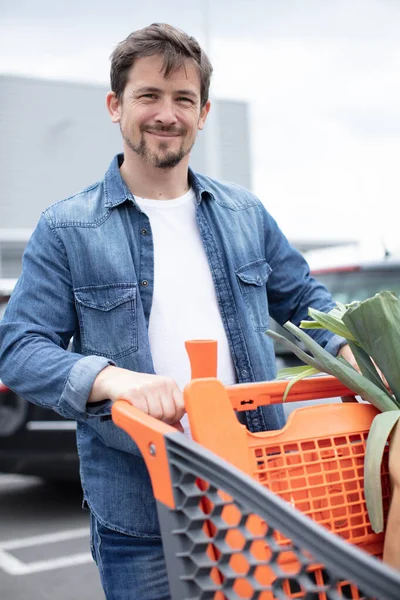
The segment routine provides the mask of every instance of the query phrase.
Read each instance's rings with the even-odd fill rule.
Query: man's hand
[[[162,421],[175,426],[182,431],[179,421],[183,416],[185,411],[182,393],[173,379],[162,376],[135,372],[114,366],[108,366],[100,372],[94,382],[88,401],[89,403],[107,399],[114,401],[122,399],[127,400],[134,406],[146,413]]]
[[[353,354],[353,353],[350,348],[349,344],[345,344],[345,345],[341,347],[337,355],[337,357],[343,357],[353,368],[359,372],[360,372],[360,369]]]
[[[352,352],[349,345],[345,343],[345,345],[341,347],[336,357],[343,357],[356,371],[360,372],[360,369]],[[357,401],[355,396],[342,396],[342,402],[353,402]]]
[[[339,351],[337,357],[342,356],[357,372],[361,373],[360,369],[351,350],[349,345],[347,344],[342,346]],[[378,374],[386,388],[391,392],[390,387],[385,377],[382,372],[378,368],[374,361],[372,361],[374,365],[377,370]],[[348,401],[347,398],[353,398],[351,397],[346,397],[346,400],[342,398],[344,401]]]

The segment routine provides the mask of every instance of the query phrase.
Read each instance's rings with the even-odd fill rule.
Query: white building
[[[111,122],[105,107],[106,86],[55,81],[0,75],[0,220],[0,277],[14,277],[19,275],[22,251],[43,209],[54,202],[71,195],[103,177],[113,156],[122,149],[119,127]],[[214,99],[206,127],[199,135],[191,156],[191,166],[198,171],[223,180],[232,181],[251,189],[251,173],[248,105],[243,102]]]

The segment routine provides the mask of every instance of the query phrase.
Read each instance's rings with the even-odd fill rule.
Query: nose
[[[162,124],[166,126],[170,126],[176,123],[177,119],[173,100],[168,98],[163,98],[162,102],[159,105],[159,109],[155,119],[157,123]]]

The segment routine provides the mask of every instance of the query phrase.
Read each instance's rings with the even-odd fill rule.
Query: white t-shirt
[[[191,188],[186,194],[179,198],[171,200],[153,200],[135,197],[138,206],[149,218],[153,237],[154,249],[154,290],[148,332],[155,373],[172,377],[182,390],[190,380],[190,365],[184,344],[187,339],[215,339],[218,343],[218,378],[226,385],[236,383],[236,375],[220,313],[209,265],[196,220],[196,200],[194,192]],[[182,422],[186,433],[190,433],[186,414]]]

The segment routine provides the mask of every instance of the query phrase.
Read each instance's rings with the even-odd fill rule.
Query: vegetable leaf
[[[373,530],[378,533],[383,531],[382,482],[381,484],[381,466],[384,450],[389,436],[396,424],[400,418],[400,411],[389,411],[377,415],[373,421],[368,435],[364,468],[364,488],[367,508]]]
[[[308,355],[304,352],[306,359],[302,358],[306,363],[330,374],[335,376],[343,383],[357,394],[361,396],[382,411],[387,410],[394,410],[398,408],[395,399],[390,397],[372,382],[349,366],[331,355],[325,350],[307,334],[288,321],[284,327],[301,341],[313,355],[314,365],[308,359]]]
[[[288,385],[286,386],[282,401],[285,402],[292,386],[297,382],[309,376],[316,374],[320,372],[320,370],[310,366],[303,366],[305,367],[295,368],[297,370],[297,374],[289,380]],[[290,371],[287,368],[286,371]]]
[[[400,406],[400,336],[399,332],[400,322],[400,301],[394,293],[385,291],[354,306],[349,307],[342,319],[353,335],[357,342],[373,360],[385,376]]]

